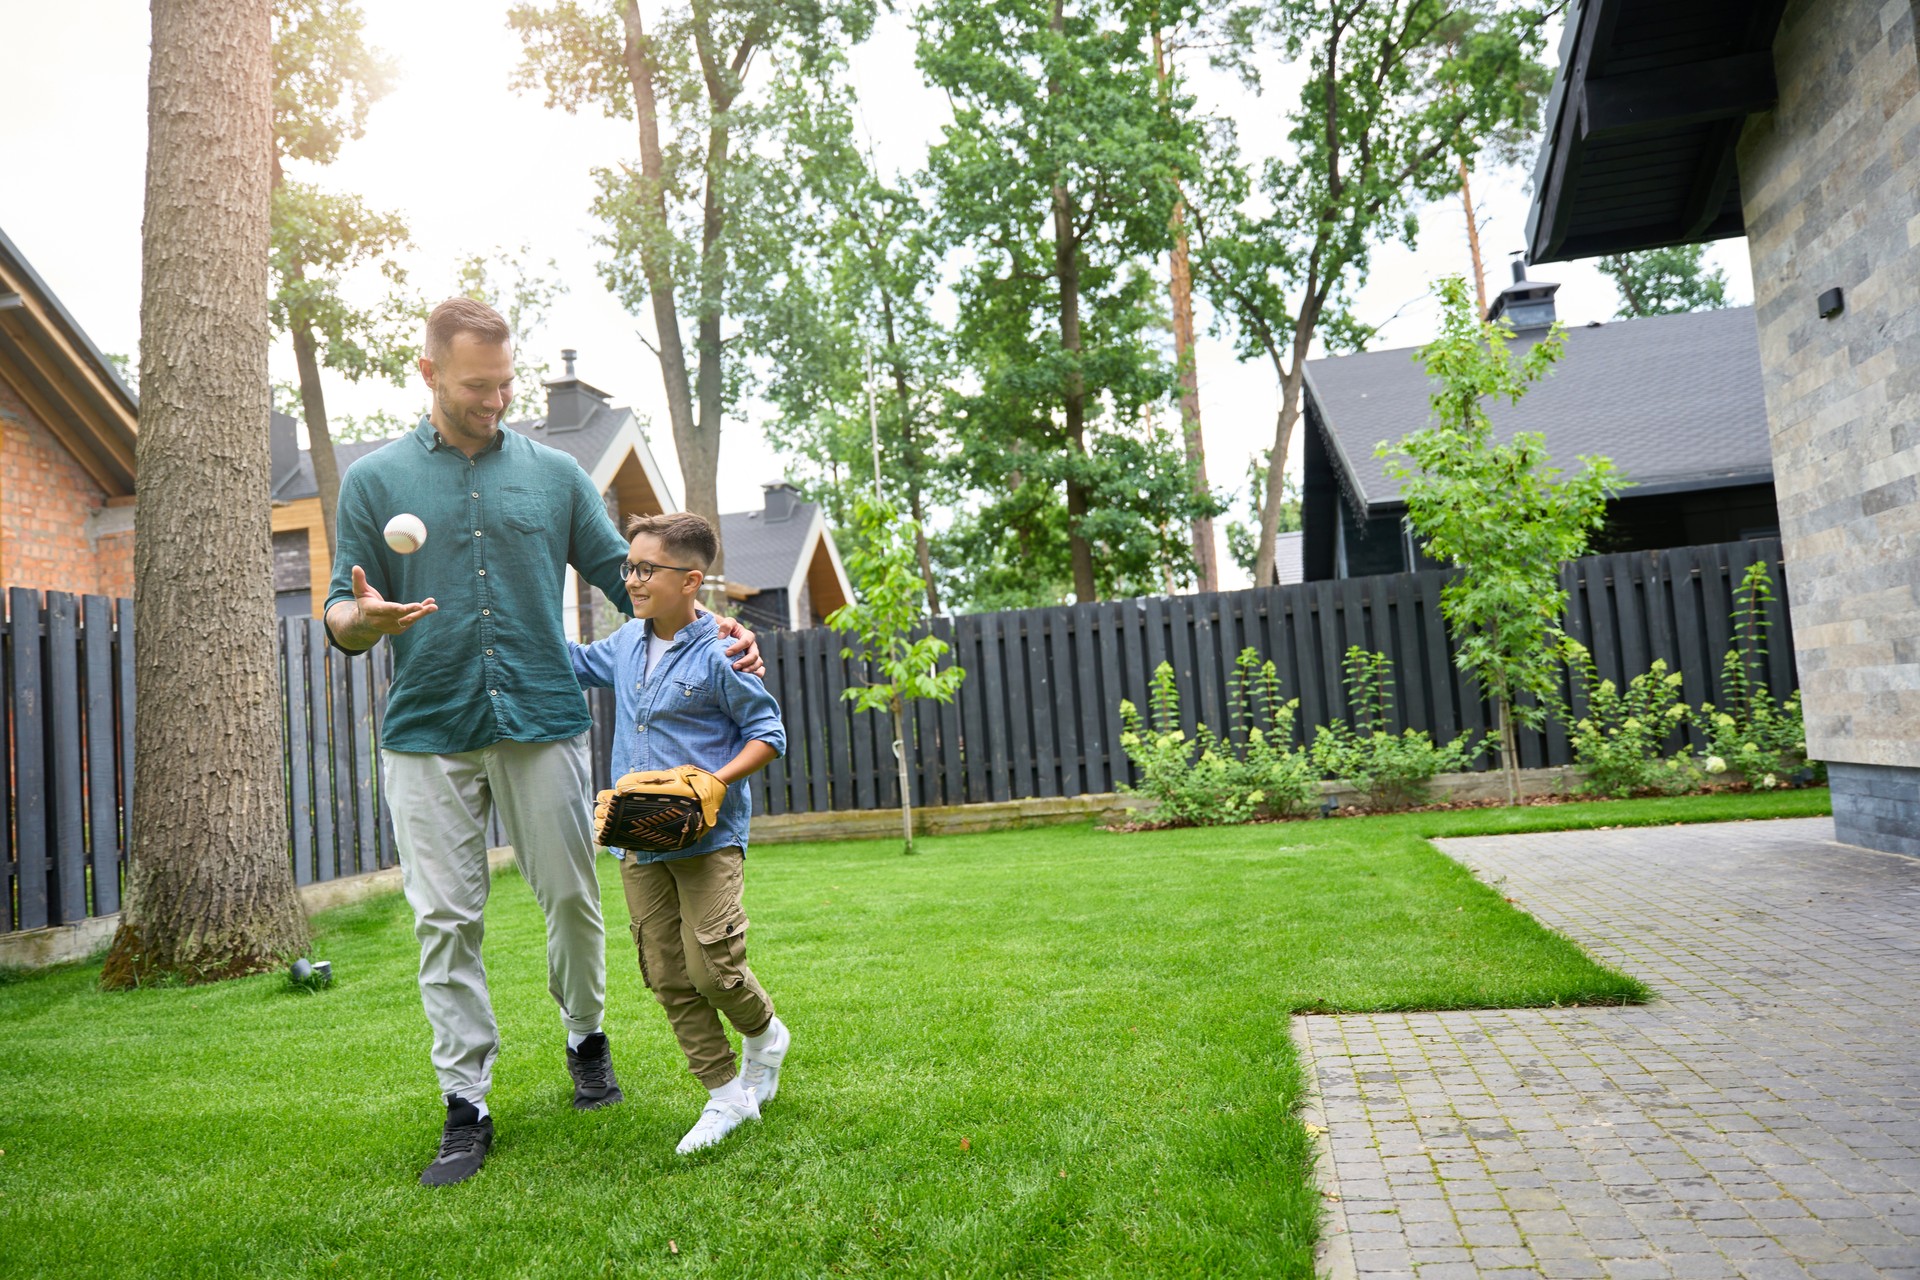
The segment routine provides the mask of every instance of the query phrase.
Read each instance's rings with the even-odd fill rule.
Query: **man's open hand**
[[[722,616],[716,619],[718,632],[732,641],[725,650],[727,656],[734,659],[733,668],[745,674],[764,678],[765,663],[758,649],[755,633],[734,618]]]
[[[437,611],[437,605],[431,597],[416,603],[389,602],[369,584],[362,568],[356,564],[352,569],[353,602],[350,616],[340,616],[348,612],[343,601],[329,611],[328,624],[341,646],[358,652],[370,647],[383,635],[391,636],[402,634],[427,615]]]

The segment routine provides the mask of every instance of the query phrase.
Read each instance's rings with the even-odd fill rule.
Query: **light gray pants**
[[[601,1028],[605,987],[604,935],[590,823],[589,735],[544,744],[501,741],[475,751],[445,755],[383,751],[385,782],[407,894],[421,951],[418,985],[433,1034],[432,1061],[443,1092],[478,1102],[489,1092],[500,1041],[482,963],[483,914],[490,887],[486,832],[496,807],[517,862],[547,921],[549,988],[568,1031],[586,1034]]]

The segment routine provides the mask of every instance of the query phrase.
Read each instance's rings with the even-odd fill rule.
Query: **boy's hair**
[[[455,336],[461,333],[471,333],[483,342],[495,344],[511,341],[511,330],[499,313],[483,302],[461,296],[447,299],[433,309],[427,320],[425,340],[425,353],[429,359],[439,360],[445,355]]]
[[[625,531],[628,539],[643,533],[657,537],[666,553],[704,572],[718,555],[718,540],[710,523],[698,514],[681,512],[655,515],[635,515],[627,517]]]

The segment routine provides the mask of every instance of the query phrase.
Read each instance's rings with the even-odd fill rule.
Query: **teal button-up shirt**
[[[360,565],[370,585],[389,601],[414,602],[433,597],[439,609],[393,638],[394,673],[381,741],[391,751],[443,754],[475,750],[499,740],[538,742],[570,739],[591,727],[590,713],[574,672],[562,624],[563,588],[570,563],[628,614],[632,611],[618,569],[628,550],[587,475],[571,457],[506,428],[472,460],[440,438],[427,418],[415,431],[357,460],[342,479],[336,515],[336,548],[327,606],[353,598],[351,568]],[[383,541],[386,522],[403,511],[419,516],[429,533],[423,547],[409,555],[398,555]]]

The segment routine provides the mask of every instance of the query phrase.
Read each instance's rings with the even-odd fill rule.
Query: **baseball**
[[[400,513],[391,518],[384,528],[384,540],[398,554],[409,554],[419,549],[426,542],[427,532],[424,523],[418,516],[408,513]]]

